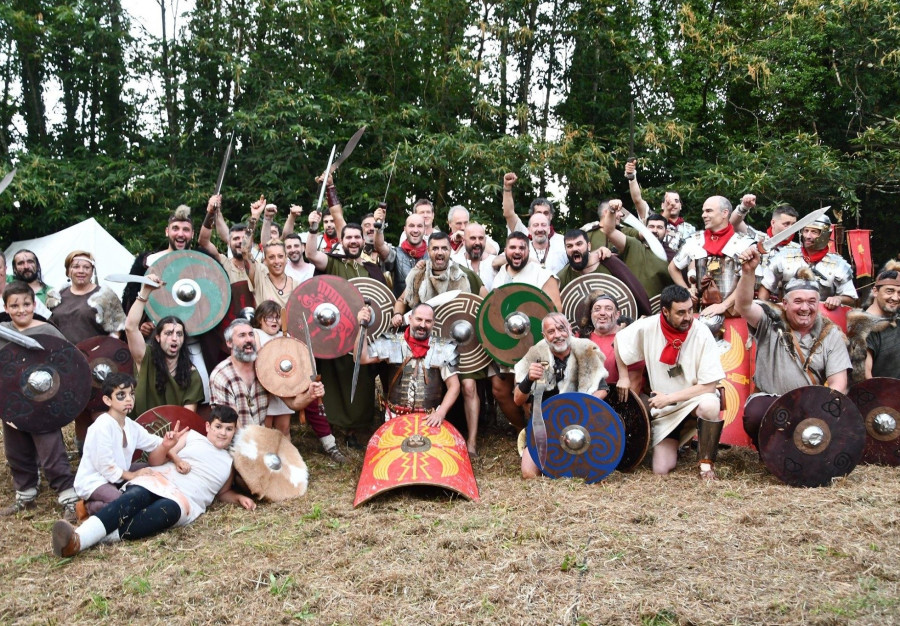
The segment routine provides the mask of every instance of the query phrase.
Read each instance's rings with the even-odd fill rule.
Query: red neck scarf
[[[335,245],[339,243],[339,239],[336,237],[332,238],[323,232],[324,251],[327,253],[331,252]]]
[[[785,246],[791,243],[793,239],[793,235],[777,245],[776,248]],[[773,237],[774,235],[771,225],[767,229],[766,233],[769,238]]]
[[[704,231],[705,238],[703,247],[710,256],[722,256],[722,251],[730,239],[734,234],[734,227],[729,223],[726,228],[719,231],[712,231],[708,229]]]
[[[423,341],[417,339],[412,336],[410,327],[407,327],[404,334],[405,339],[411,350],[412,358],[419,359],[426,357],[429,347],[429,339],[427,338]]]
[[[450,242],[452,250],[455,251],[459,250],[459,249],[463,244],[464,243],[462,239],[461,238],[458,242],[453,238],[451,238]]]
[[[668,223],[674,227],[676,227],[683,223],[684,223],[685,220],[680,216],[674,219],[675,220],[667,218]]]
[[[687,337],[690,328],[686,331],[682,332],[671,326],[668,322],[663,313],[659,313],[660,323],[660,328],[666,340],[666,344],[660,356],[660,362],[669,365],[675,365],[677,361],[679,352],[683,343]]]
[[[423,258],[427,252],[427,248],[424,238],[415,248],[407,239],[401,242],[400,246],[403,251],[412,258],[417,260]]]
[[[810,251],[804,246],[802,249],[802,254],[804,259],[808,264],[813,265],[817,264],[820,261],[828,254],[828,247],[823,248],[822,250],[816,251]]]

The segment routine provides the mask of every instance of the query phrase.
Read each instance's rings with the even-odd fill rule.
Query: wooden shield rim
[[[259,382],[270,393],[283,398],[293,398],[299,394],[308,387],[313,368],[309,358],[309,350],[305,343],[295,337],[276,337],[267,342],[259,351],[254,367]],[[277,364],[285,356],[290,356],[299,366],[290,377],[280,375],[276,370]]]
[[[83,352],[75,345],[62,338],[45,334],[34,336],[44,346],[44,350],[32,350],[10,343],[0,349],[0,386],[3,404],[0,414],[2,420],[24,432],[44,432],[65,426],[73,421],[86,407],[90,399],[92,389],[91,382],[92,377],[88,361]],[[25,371],[46,362],[53,365],[53,359],[63,353],[72,354],[71,373],[71,380],[61,380],[59,374],[56,382],[59,390],[51,397],[43,400],[25,399],[19,383]],[[14,409],[11,399],[20,396],[24,402],[39,410],[44,407],[49,407],[56,401],[64,412],[53,415],[53,419],[44,419],[40,424],[32,425],[29,418],[35,411],[27,415],[16,412],[10,417],[6,415],[8,410]],[[11,358],[6,364],[14,370],[4,371],[7,357]],[[31,426],[35,426],[36,430],[32,430]]]
[[[862,456],[861,462],[868,464],[881,464],[895,467],[900,465],[900,418],[897,414],[900,410],[900,380],[886,377],[874,377],[854,384],[848,391],[848,395],[860,411],[866,428],[866,441]],[[880,409],[887,409],[897,421],[897,429],[892,437],[884,437],[873,431],[871,425],[871,415]],[[889,394],[892,398],[885,398]]]
[[[286,306],[290,334],[301,339],[305,339],[305,333],[299,316],[303,315],[307,321],[314,353],[316,358],[331,359],[347,355],[355,346],[359,325],[356,315],[364,304],[363,297],[355,286],[348,280],[337,276],[321,275],[305,281],[292,292]],[[325,331],[314,322],[312,312],[314,308],[325,303],[331,303],[346,310],[341,317],[346,321],[340,327],[333,330],[330,337],[324,336]],[[321,284],[329,289],[335,299],[341,297],[342,302],[333,302],[323,298]],[[317,298],[310,303],[307,299]]]
[[[495,360],[505,366],[513,366],[516,361],[524,356],[528,349],[542,338],[540,327],[542,320],[548,313],[556,311],[556,307],[547,294],[538,288],[526,283],[512,282],[493,289],[483,301],[479,308],[476,326],[476,332],[479,341],[487,353]],[[533,306],[541,306],[542,312],[539,319],[527,312],[523,312],[531,319],[532,333],[527,335],[520,340],[510,339],[516,342],[515,347],[504,350],[498,348],[486,338],[486,328],[508,337],[505,332],[497,330],[490,326],[488,318],[493,306],[501,307],[503,302],[513,293],[521,293],[525,292],[536,299],[529,303]],[[538,330],[535,334],[535,320]]]
[[[170,428],[173,427],[176,421],[180,421],[182,429],[186,426],[192,430],[206,436],[206,426],[207,422],[197,413],[179,405],[163,405],[149,409],[137,417],[135,421],[149,430],[148,426],[152,425],[159,417],[169,422]],[[151,430],[150,433],[158,434]]]
[[[617,397],[615,389],[611,389],[610,393],[607,398],[610,405],[622,421],[625,429],[625,444],[622,457],[616,469],[621,472],[627,473],[632,471],[642,463],[649,449],[652,438],[649,407],[639,395],[629,388],[628,404],[636,409],[632,416],[634,419],[626,419],[621,411],[617,410],[620,404]]]
[[[374,318],[367,328],[366,332],[368,339],[374,339],[386,333],[390,327],[390,322],[393,312],[393,306],[396,301],[394,294],[384,283],[369,277],[354,277],[349,280],[359,291],[364,298],[368,297],[371,301],[371,306],[374,312]]]
[[[762,419],[758,436],[760,456],[769,471],[783,482],[791,486],[812,487],[828,485],[832,479],[849,474],[860,461],[865,443],[865,430],[859,410],[847,396],[829,388],[820,386],[804,386],[782,395],[769,407]],[[819,419],[827,425],[831,434],[825,448],[815,454],[805,454],[794,446],[794,431],[807,419]],[[802,471],[803,465],[794,473],[786,466],[787,454],[793,447],[802,458],[817,462],[821,471],[809,477]],[[835,416],[824,410],[807,414],[802,413],[798,407],[813,402],[823,407],[833,402],[839,402],[840,415]],[[832,454],[830,448],[836,444],[836,436],[841,436],[853,444]],[[843,418],[844,424],[836,423]]]
[[[453,340],[450,336],[450,325],[460,319],[466,319],[472,324],[473,336],[466,344],[457,344],[457,349],[459,356],[459,361],[457,369],[459,374],[470,374],[478,371],[488,366],[492,359],[482,346],[475,331],[477,323],[477,317],[483,298],[477,294],[462,292],[454,300],[438,307],[435,312],[434,319],[434,329],[440,337],[446,340]]]
[[[634,296],[623,281],[611,275],[599,273],[593,273],[580,276],[571,282],[562,290],[560,295],[563,312],[572,326],[579,326],[579,309],[586,296],[596,290],[603,291],[616,299],[621,315],[628,315],[634,320],[639,319],[637,302]]]
[[[588,476],[574,475],[589,484],[600,482],[617,469],[625,450],[624,440],[626,435],[624,423],[612,407],[604,401],[597,398],[590,394],[575,392],[568,392],[555,395],[542,403],[542,407],[548,440],[548,447],[552,447],[557,427],[553,418],[558,404],[565,402],[583,402],[590,412],[590,419],[594,420],[598,414],[606,413],[607,417],[612,417],[622,439],[619,444],[618,458],[610,461],[611,468],[606,473],[601,475],[597,472]],[[528,421],[527,446],[532,458],[543,474],[552,478],[563,478],[568,477],[565,473],[559,472],[554,468],[543,466],[539,463],[532,428],[532,420]],[[548,463],[551,456],[548,452]]]
[[[167,283],[158,289],[152,290],[144,309],[148,317],[155,323],[167,316],[173,315],[184,321],[186,333],[192,336],[202,334],[215,328],[222,320],[230,309],[231,299],[231,288],[227,273],[219,262],[204,254],[190,250],[181,250],[167,253],[150,266],[145,274],[154,273]],[[178,304],[171,294],[176,282],[182,278],[203,279],[209,282],[209,289],[202,288],[200,298],[195,304],[188,306]],[[201,267],[206,271],[203,276],[184,276],[180,274],[175,277],[165,275],[168,268],[184,259],[190,260],[189,267]],[[209,314],[199,321],[194,314],[198,306],[204,303],[208,306],[213,301],[207,293],[219,293],[218,309],[209,308]]]
[[[295,486],[288,481],[283,473],[274,471],[267,467],[263,461],[263,455],[271,452],[277,454],[281,459],[283,464],[290,464],[296,467],[301,466],[307,468],[300,452],[292,442],[278,431],[261,425],[250,425],[240,430],[235,436],[242,438],[258,433],[263,440],[254,440],[254,444],[261,453],[257,459],[252,459],[241,453],[239,442],[235,442],[231,450],[234,463],[235,472],[241,475],[243,482],[254,496],[274,502],[282,501],[302,496],[306,492],[308,483]],[[252,466],[257,467],[261,466],[267,471],[269,478],[264,485],[250,485],[244,471]],[[270,488],[274,488],[272,479],[276,480],[278,484],[286,489],[290,489],[292,493],[286,497],[273,497]],[[260,444],[271,444],[275,443],[274,448],[270,445],[264,447]],[[271,433],[277,433],[281,437],[276,437]]]

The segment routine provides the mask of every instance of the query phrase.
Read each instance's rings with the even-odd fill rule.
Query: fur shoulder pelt
[[[97,323],[108,333],[118,332],[124,330],[125,324],[125,314],[121,302],[114,292],[107,287],[101,286],[97,291],[88,298],[87,302],[96,312],[95,318]]]
[[[603,357],[598,347],[590,339],[570,338],[571,351],[567,359],[565,373],[562,381],[557,381],[557,386],[559,393],[576,391],[584,393],[593,393],[607,377],[608,373],[603,363]],[[527,353],[515,366],[516,380],[520,381],[525,378],[531,364],[542,361],[553,363],[553,355],[546,340],[542,340],[529,349]]]
[[[865,379],[865,362],[867,353],[866,340],[870,332],[879,332],[896,325],[896,317],[884,318],[875,316],[863,310],[855,309],[847,314],[847,329],[848,349],[853,367],[851,378],[851,383],[855,383]]]

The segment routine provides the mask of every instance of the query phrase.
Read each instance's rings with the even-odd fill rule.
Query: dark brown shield
[[[102,400],[102,384],[110,373],[116,372],[134,375],[134,363],[129,349],[126,343],[106,335],[89,338],[79,343],[76,347],[86,356],[90,369],[92,390],[90,399],[86,408],[93,412],[105,410],[105,405]]]
[[[588,314],[587,305],[587,296],[594,291],[601,291],[615,298],[619,306],[620,314],[629,316],[633,319],[638,319],[638,309],[636,301],[632,293],[622,281],[615,277],[607,274],[594,273],[581,276],[569,283],[561,292],[562,311],[573,326],[580,326],[580,321],[582,317]]]
[[[396,298],[388,287],[380,281],[366,277],[356,277],[348,280],[357,288],[364,299],[368,299],[373,312],[373,317],[366,330],[367,335],[369,339],[374,339],[387,332],[390,326],[390,322],[393,312],[393,308]]]
[[[829,388],[818,386],[809,386],[796,389],[782,396],[772,404],[763,418],[759,432],[760,455],[767,468],[778,478],[791,486],[815,487],[829,485],[833,478],[849,474],[861,459],[865,440],[865,429],[860,412],[847,396]]]
[[[181,428],[187,427],[205,436],[207,422],[198,414],[182,406],[176,405],[163,405],[144,412],[135,421],[145,427],[148,431],[161,437],[179,422]]]
[[[293,398],[309,386],[313,367],[310,362],[308,349],[305,343],[294,337],[278,337],[271,340],[260,349],[255,365],[255,371],[260,382],[266,390],[275,395],[284,398]]]
[[[471,374],[484,368],[491,362],[491,358],[479,342],[475,330],[478,311],[483,301],[480,296],[470,293],[460,293],[455,299],[439,306],[435,312],[434,329],[441,338],[456,343],[459,356],[458,370],[460,374]]]
[[[532,419],[528,424],[527,445],[532,458],[544,474],[552,478],[575,477],[584,479],[588,483],[599,482],[616,469],[624,453],[625,429],[622,421],[610,405],[590,394],[573,392],[556,395],[542,403],[542,412],[547,433],[547,457],[542,467],[538,459],[537,449],[532,429]]]
[[[647,453],[651,439],[650,413],[648,405],[633,391],[629,390],[629,399],[624,403],[619,401],[616,391],[612,389],[607,397],[607,402],[615,411],[623,422],[625,430],[624,454],[616,469],[623,472],[630,472],[640,465]]]
[[[306,493],[308,481],[308,470],[297,448],[280,431],[257,425],[251,425],[239,430],[232,447],[235,469],[254,496],[276,502],[298,497]]]
[[[900,466],[900,381],[892,378],[873,378],[855,383],[847,394],[861,412],[866,431],[866,442],[862,456],[862,463]]]
[[[204,333],[216,327],[229,310],[231,299],[231,288],[227,274],[218,262],[205,254],[193,251],[178,251],[168,253],[155,262],[147,271],[160,277],[164,284],[161,288],[152,290],[146,308],[147,315],[155,323],[167,316],[176,316],[184,322],[187,334],[194,336]]]
[[[476,325],[478,340],[490,356],[505,366],[510,366],[523,357],[529,348],[542,339],[542,320],[547,314],[556,310],[550,298],[540,289],[525,283],[510,283],[493,289],[485,299],[479,309]]]
[[[43,345],[44,350],[32,350],[10,343],[0,350],[0,419],[23,432],[38,433],[48,432],[61,428],[74,420],[85,409],[91,394],[91,374],[87,359],[77,347],[64,339],[42,334],[34,337]]]
[[[652,314],[659,314],[661,311],[661,296],[662,295],[658,294],[650,298],[650,305]]]
[[[326,275],[311,278],[294,289],[287,303],[288,331],[293,336],[304,338],[305,334],[301,317],[306,318],[314,353],[317,358],[331,359],[346,355],[353,350],[359,327],[357,314],[364,305],[363,298],[358,289],[347,280],[339,277]]]

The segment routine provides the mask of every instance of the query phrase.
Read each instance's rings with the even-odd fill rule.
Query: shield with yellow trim
[[[746,400],[754,391],[753,377],[755,368],[756,344],[749,340],[749,331],[746,321],[741,318],[726,318],[721,329],[722,337],[717,337],[721,363],[726,376],[721,385],[724,389],[725,399],[725,409],[723,416],[725,424],[720,441],[725,444],[752,447],[752,443],[743,427],[743,413]]]
[[[386,491],[413,485],[435,486],[451,490],[470,500],[479,501],[479,494],[464,438],[452,425],[445,421],[438,427],[429,427],[426,423],[426,413],[411,413],[393,418],[380,427],[373,435],[368,444],[354,502],[355,507]]]

